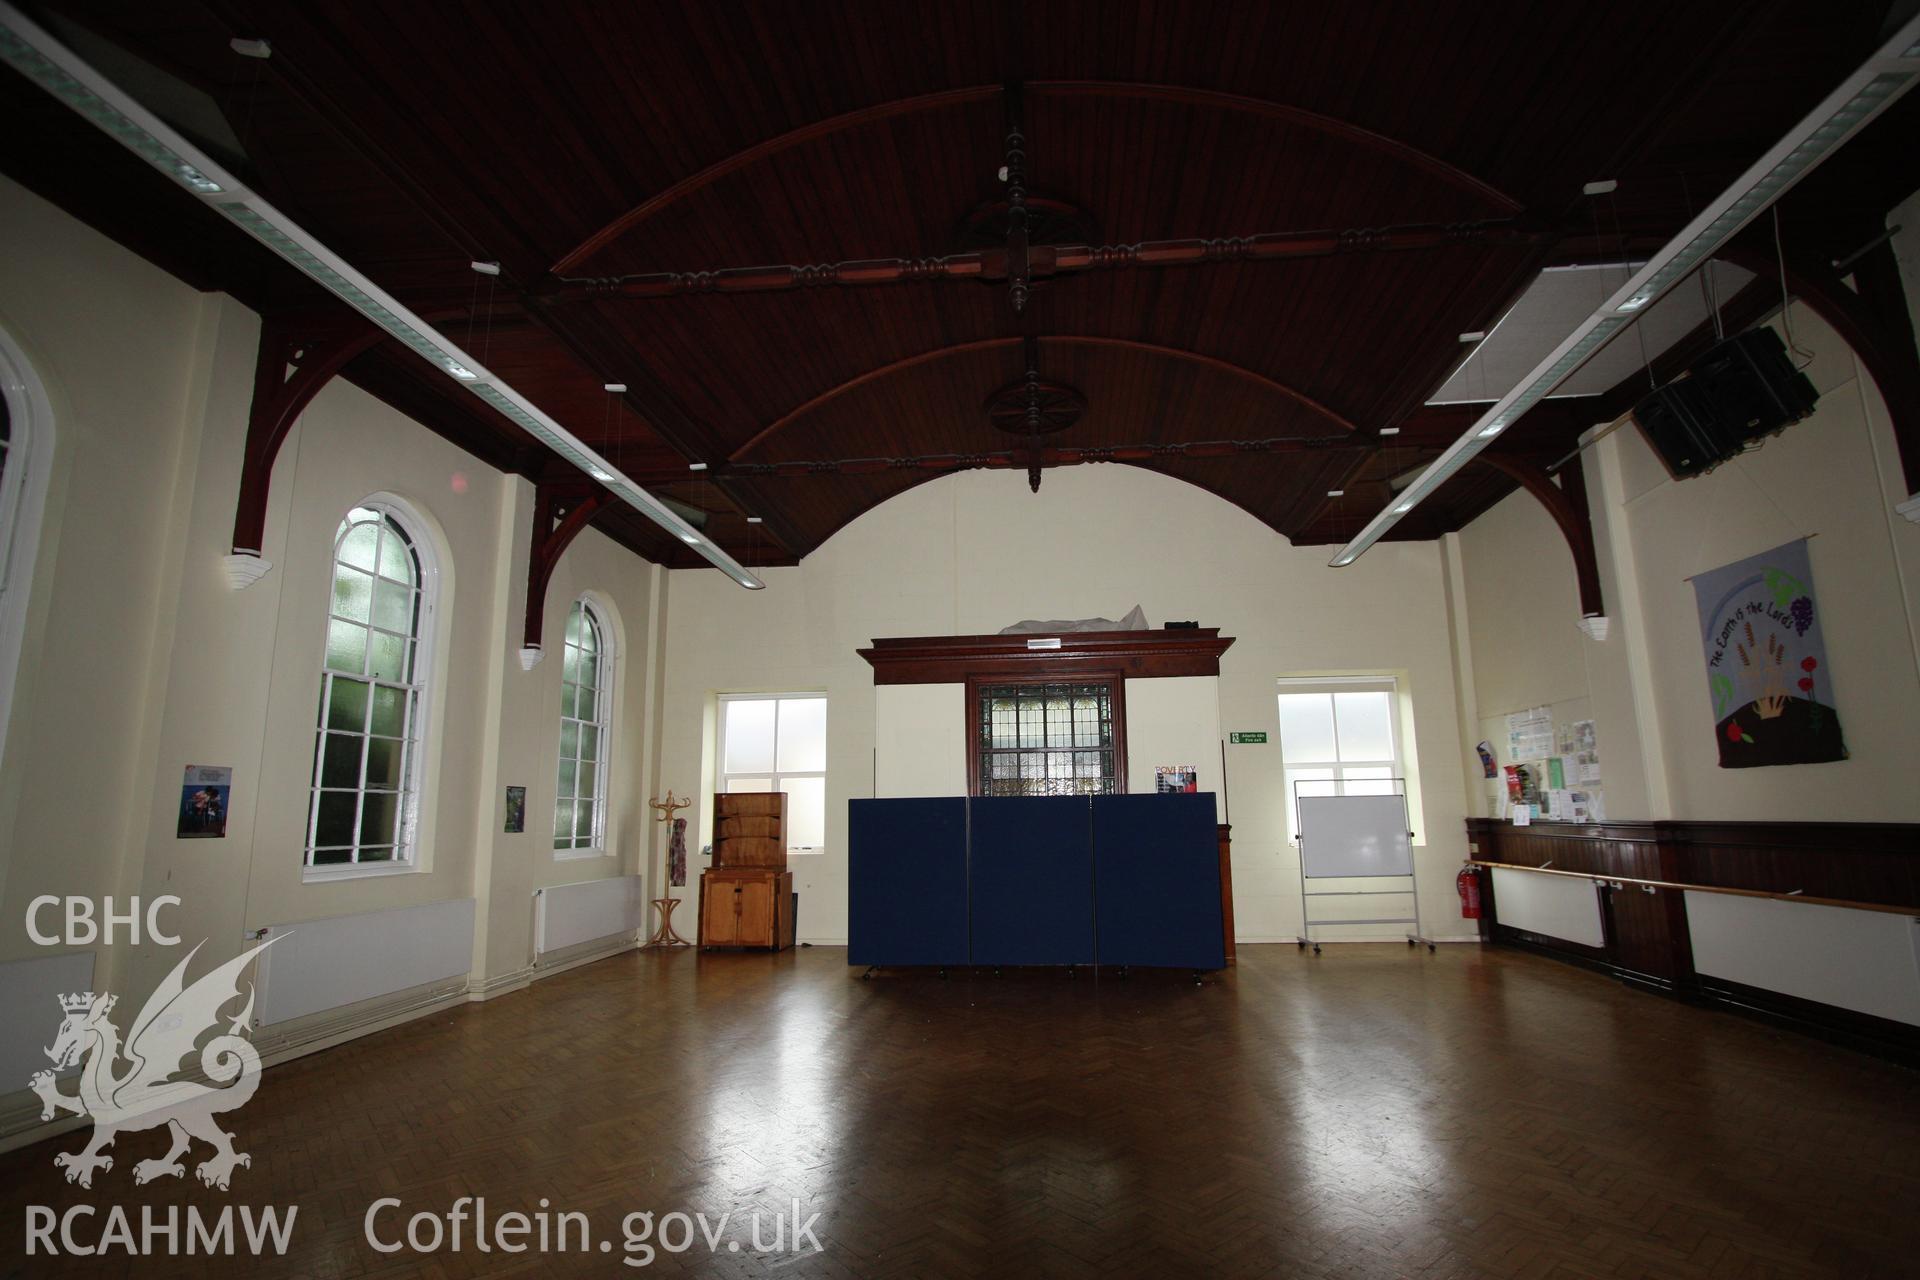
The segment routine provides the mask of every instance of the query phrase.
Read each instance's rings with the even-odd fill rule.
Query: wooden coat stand
[[[695,945],[677,934],[673,927],[672,914],[682,901],[667,895],[650,901],[658,913],[658,923],[646,946],[651,947],[685,947]],[[671,822],[674,812],[691,806],[691,799],[677,800],[670,788],[665,801],[650,800],[648,805],[656,811],[657,822]]]

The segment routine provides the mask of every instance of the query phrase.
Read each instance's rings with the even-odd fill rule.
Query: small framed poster
[[[1192,765],[1156,766],[1156,793],[1197,793],[1197,768]]]
[[[526,786],[506,786],[505,791],[505,833],[525,833]]]
[[[185,768],[181,802],[177,822],[176,838],[224,838],[230,801],[232,767],[190,766]]]

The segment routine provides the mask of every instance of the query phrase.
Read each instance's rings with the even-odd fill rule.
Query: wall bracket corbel
[[[383,332],[357,315],[345,311],[323,315],[303,314],[264,317],[261,329],[230,554],[222,562],[234,590],[245,589],[272,568],[261,556],[273,464],[295,421],[321,389],[353,359],[384,338]]]
[[[523,645],[518,652],[523,670],[530,670],[542,658],[542,635],[546,592],[553,572],[568,546],[592,521],[596,515],[613,501],[611,493],[601,488],[583,489],[576,485],[543,484],[536,487],[535,508],[528,567],[528,578]]]

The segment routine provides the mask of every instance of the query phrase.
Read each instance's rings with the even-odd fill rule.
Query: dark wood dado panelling
[[[1474,859],[1593,876],[1599,885],[1604,945],[1597,949],[1519,930],[1500,923],[1490,867],[1480,869],[1483,939],[1537,950],[1605,970],[1629,982],[1749,1014],[1884,1056],[1920,1064],[1920,1029],[1698,974],[1693,963],[1683,885],[1920,910],[1920,824],[1619,822],[1585,825],[1547,823],[1520,827],[1488,819],[1468,819],[1468,836]]]
[[[1584,825],[1547,823],[1520,827],[1489,819],[1468,819],[1468,836],[1486,860],[1537,866],[1551,860],[1555,868],[1596,874],[1894,906],[1920,908],[1920,824],[1860,823],[1620,822]]]
[[[1217,628],[1042,634],[879,638],[857,653],[873,666],[875,684],[960,683],[971,677],[1075,679],[1084,672],[1135,678],[1219,675],[1220,657],[1236,638],[1220,636]],[[1058,639],[1058,648],[1029,649],[1029,640]]]
[[[1491,940],[1518,942],[1601,965],[1631,980],[1668,991],[1689,983],[1693,968],[1681,894],[1632,886],[1601,887],[1601,912],[1605,943],[1600,950],[1499,925],[1491,874],[1481,876],[1484,901],[1481,934]],[[1660,844],[1651,823],[1535,824],[1523,828],[1488,820],[1468,820],[1469,839],[1478,859],[1591,875],[1598,880],[1671,880],[1671,852]]]
[[[1587,825],[1559,824],[1534,824],[1523,828],[1492,820],[1470,819],[1468,823],[1469,840],[1480,846],[1476,857],[1536,866],[1551,862],[1556,869],[1650,879],[1667,879],[1660,864],[1658,841],[1651,823],[1630,823]]]
[[[1802,892],[1805,896],[1920,908],[1920,825],[1865,823],[1664,823],[1657,823],[1661,841],[1675,849],[1681,874],[1672,878],[1688,883],[1782,893]]]

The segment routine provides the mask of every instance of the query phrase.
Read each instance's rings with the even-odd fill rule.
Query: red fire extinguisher
[[[1463,866],[1456,878],[1456,888],[1461,900],[1462,917],[1466,919],[1478,919],[1481,915],[1480,888],[1476,870],[1470,866]]]

